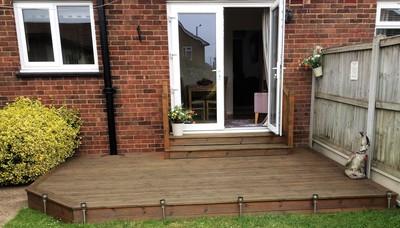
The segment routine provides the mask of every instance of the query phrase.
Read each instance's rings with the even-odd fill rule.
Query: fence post
[[[370,140],[370,147],[368,151],[367,177],[370,179],[374,151],[375,137],[375,126],[376,122],[375,118],[376,104],[376,98],[378,87],[378,81],[380,69],[380,41],[385,36],[379,35],[374,37],[372,46],[371,67],[370,74],[369,91],[367,123],[367,135]]]
[[[314,116],[315,98],[315,94],[316,78],[314,75],[314,73],[312,73],[312,77],[311,94],[311,98],[310,111],[310,115],[309,134],[309,147],[313,148],[313,140],[314,122]],[[323,48],[322,47],[318,45],[314,47],[313,54],[314,56],[317,52],[317,49]],[[323,62],[323,59],[322,60]]]
[[[169,143],[170,137],[170,132],[168,115],[169,103],[168,97],[168,93],[169,89],[168,84],[166,81],[164,81],[162,87],[162,111],[163,119],[164,139],[164,146],[165,152],[164,156],[165,158],[169,158],[170,142]]]

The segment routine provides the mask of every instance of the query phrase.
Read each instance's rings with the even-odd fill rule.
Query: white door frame
[[[213,2],[207,1],[198,1],[194,2],[182,1],[167,1],[168,32],[170,67],[171,107],[182,104],[181,95],[180,68],[179,62],[180,56],[179,46],[178,31],[178,13],[216,13],[216,28],[224,28],[224,22],[223,11],[225,7],[258,8],[270,8],[271,10],[276,7],[280,7],[279,14],[278,56],[277,71],[277,76],[278,80],[277,89],[276,107],[277,113],[276,120],[277,126],[270,125],[270,121],[267,122],[269,128],[277,134],[282,134],[281,128],[282,116],[281,118],[282,106],[282,89],[283,63],[284,29],[285,0],[273,0],[259,1],[256,0],[252,1],[245,1],[241,2],[235,1]],[[216,55],[217,60],[216,67],[216,72],[217,102],[218,106],[217,111],[217,123],[204,123],[186,125],[184,130],[187,132],[204,131],[215,132],[215,130],[224,130],[224,88],[223,84],[224,76],[224,44],[223,29],[217,29],[217,36],[216,40],[217,44]]]
[[[282,104],[283,82],[283,76],[284,66],[283,68],[284,60],[284,43],[285,21],[285,0],[279,0],[279,4],[274,7],[270,7],[270,23],[274,21],[272,12],[278,7],[279,11],[278,25],[277,54],[277,59],[276,68],[271,67],[269,75],[269,83],[271,84],[274,76],[277,80],[276,91],[276,102],[270,102],[271,96],[269,98],[268,105],[269,103],[268,111],[275,107],[276,116],[268,115],[267,125],[270,130],[276,134],[282,135]],[[270,42],[272,39],[272,32],[270,32]],[[275,103],[276,107],[270,106]],[[276,64],[271,63],[270,67]],[[270,51],[270,60],[272,57]],[[272,28],[272,26],[269,27]]]

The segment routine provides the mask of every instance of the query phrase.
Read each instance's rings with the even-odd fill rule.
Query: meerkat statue
[[[360,149],[349,158],[345,165],[345,173],[349,178],[354,179],[361,179],[366,177],[366,172],[367,154],[366,152],[370,145],[369,139],[368,138],[365,132],[360,132],[361,137],[360,142]]]

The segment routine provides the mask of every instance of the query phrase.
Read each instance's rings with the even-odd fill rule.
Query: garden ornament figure
[[[361,179],[366,177],[366,168],[367,156],[366,152],[370,145],[369,139],[368,138],[365,132],[360,132],[361,137],[360,142],[360,149],[349,158],[345,165],[345,173],[349,178],[354,179]]]

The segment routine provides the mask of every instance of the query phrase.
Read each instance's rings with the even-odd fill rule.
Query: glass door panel
[[[181,105],[185,108],[194,110],[196,114],[194,118],[196,123],[185,125],[185,131],[208,130],[212,130],[223,129],[224,118],[223,75],[223,28],[223,20],[222,7],[218,6],[194,5],[188,6],[184,4],[169,4],[170,34],[169,39],[170,45],[171,65],[170,63],[172,93],[171,94],[171,105]]]
[[[281,0],[276,8],[272,8],[270,13],[271,29],[271,67],[269,77],[269,103],[268,119],[267,124],[271,131],[277,134],[281,134],[281,112],[282,106],[281,102],[282,96],[282,86],[283,64],[283,42],[284,14],[283,16],[284,8],[284,2]]]
[[[194,118],[197,123],[216,123],[217,119],[217,101],[216,99],[218,92],[216,88],[216,38],[216,18],[215,14],[209,13],[178,13],[179,29],[180,65],[181,87],[181,98],[185,108],[194,110],[196,114]]]

